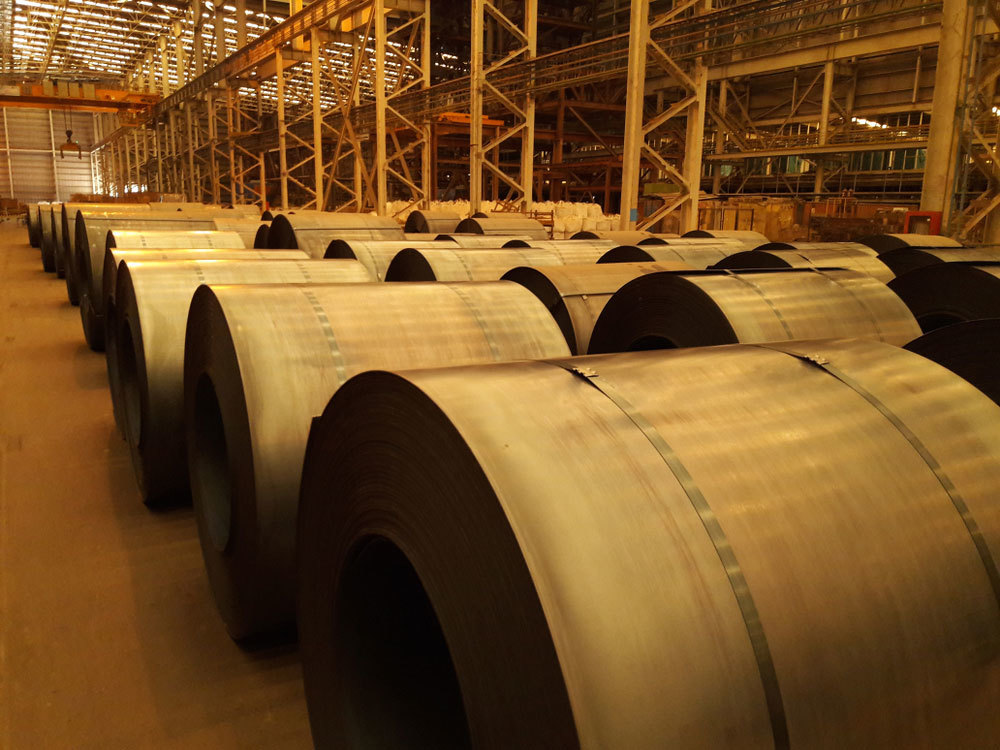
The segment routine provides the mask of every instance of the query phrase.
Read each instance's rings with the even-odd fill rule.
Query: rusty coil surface
[[[741,251],[728,256],[711,267],[721,269],[810,268],[821,268],[836,267],[865,273],[886,284],[894,278],[893,270],[879,259],[871,250],[861,251],[850,248],[818,248],[755,250]]]
[[[491,249],[485,248],[464,248],[454,249],[436,248],[414,249],[410,248],[401,251],[393,258],[385,272],[385,281],[395,282],[440,281],[495,281],[512,268],[523,265],[562,265],[561,259],[553,251],[528,248]]]
[[[125,264],[119,268],[116,282],[114,328],[117,377],[111,388],[112,399],[119,401],[117,408],[125,424],[125,434],[143,501],[150,505],[187,501],[189,490],[183,432],[183,366],[185,329],[188,309],[194,292],[202,284],[369,282],[368,272],[357,261],[295,260],[232,260],[228,261],[172,261]]]
[[[910,233],[894,233],[890,234],[880,234],[870,235],[862,238],[858,241],[876,250],[879,254],[892,250],[909,247],[946,248],[955,248],[962,247],[961,243],[949,237],[937,235]]]
[[[571,240],[607,240],[613,242],[615,246],[628,244],[632,245],[665,244],[665,240],[657,237],[646,231],[639,230],[635,231],[619,230],[585,230],[573,233]]]
[[[880,260],[892,269],[896,275],[902,275],[919,268],[946,263],[981,263],[1000,262],[1000,249],[993,247],[971,247],[967,248],[902,248],[888,251],[879,256]]]
[[[918,321],[923,331],[928,332],[940,327],[959,322],[1000,317],[1000,264],[988,264],[942,263],[921,268],[899,276],[888,286],[904,301]]]
[[[750,230],[705,230],[699,229],[686,232],[681,235],[681,239],[688,238],[694,238],[727,239],[750,243],[755,245],[770,242],[769,238],[762,233]]]
[[[457,247],[464,248],[485,248],[494,249],[503,247],[506,243],[516,240],[522,240],[529,241],[531,237],[524,235],[496,236],[473,234],[443,233],[436,236],[436,240],[446,241],[454,243]]]
[[[109,238],[116,231],[158,231],[157,244],[169,243],[166,237],[171,232],[206,231],[198,241],[191,240],[189,246],[212,243],[207,232],[214,231],[212,220],[199,214],[202,218],[168,214],[171,218],[162,218],[153,211],[139,219],[134,215],[82,215],[79,211],[76,223],[77,239],[75,278],[77,286],[81,321],[87,345],[94,351],[104,351],[104,325],[102,302],[103,280],[103,261]],[[228,235],[228,246],[241,246],[242,242],[236,234]],[[131,243],[139,243],[135,234],[129,236]]]
[[[767,271],[663,273],[643,275],[625,285],[607,302],[593,329],[589,353],[619,352],[636,350],[840,337],[866,337],[901,346],[919,335],[919,325],[905,305],[886,285],[865,274],[843,270],[792,269]]]
[[[585,264],[537,267],[517,267],[507,272],[502,278],[520,284],[533,293],[549,311],[566,339],[571,354],[587,354],[594,325],[609,298],[625,284],[643,274],[670,271],[694,270],[684,263],[650,263]]]
[[[408,216],[403,227],[405,234],[430,234],[449,233],[457,231],[457,227],[461,221],[459,214],[454,212],[444,211],[414,210]]]
[[[1000,736],[1000,585],[997,572],[1000,532],[994,489],[1000,484],[1000,408],[957,376],[911,352],[867,340],[727,347],[362,375],[343,385],[312,429],[305,460],[298,531],[300,649],[314,743],[320,748],[517,747],[651,748],[988,747]]]
[[[189,316],[185,352],[185,425],[194,504],[204,558],[216,601],[231,636],[241,639],[284,628],[294,621],[294,540],[301,470],[311,419],[319,415],[336,389],[351,376],[368,369],[427,367],[569,355],[557,326],[535,297],[514,283],[490,282],[446,284],[232,287],[202,287],[194,296]]]
[[[530,248],[550,250],[560,257],[563,263],[568,264],[595,263],[609,250],[616,246],[611,240],[526,240],[516,239],[504,243],[503,248]]]
[[[290,248],[303,250],[313,258],[322,258],[331,241],[337,239],[404,240],[405,236],[399,223],[390,217],[380,217],[361,214],[307,211],[282,213],[274,217],[269,228],[267,239],[268,248]]]
[[[699,269],[705,269],[723,260],[732,250],[730,246],[721,245],[679,245],[675,246],[663,245],[626,245],[610,249],[596,261],[601,264],[649,262],[680,262]]]
[[[534,239],[547,239],[549,234],[545,227],[537,220],[525,217],[510,217],[494,215],[488,218],[468,218],[461,221],[453,232],[483,235],[515,237],[519,236],[528,237]]]
[[[333,259],[355,259],[361,262],[369,271],[375,280],[383,281],[390,263],[400,251],[411,248],[416,250],[440,248],[456,248],[453,242],[441,241],[414,242],[410,240],[351,240],[335,239],[329,245],[323,257]]]

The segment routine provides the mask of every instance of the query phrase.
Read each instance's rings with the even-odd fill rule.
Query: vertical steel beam
[[[310,32],[310,51],[312,96],[313,151],[315,206],[316,210],[322,210],[323,204],[323,152],[322,133],[323,123],[321,107],[321,88],[322,72],[319,52],[321,44],[319,30],[314,27]]]
[[[726,119],[728,106],[728,82],[724,79],[719,81],[718,106],[719,114],[723,121]],[[717,122],[715,130],[715,139],[714,148],[715,154],[720,155],[725,154],[725,129]],[[712,190],[714,195],[721,193],[722,163],[719,162],[714,165],[713,172],[713,185]]]
[[[930,129],[920,206],[923,211],[941,211],[943,228],[947,226],[951,215],[957,168],[961,117],[958,112],[959,96],[967,63],[969,15],[970,4],[965,0],[944,0],[941,19],[937,64],[935,76]]]
[[[387,44],[387,35],[385,11],[385,0],[375,0],[373,11],[375,32],[375,76],[374,80],[376,117],[375,150],[376,202],[376,214],[384,217],[387,212],[387,165],[386,142],[387,135],[386,120],[386,103],[385,56]]]
[[[236,39],[238,50],[243,48],[248,44],[247,27],[246,0],[235,0]]]
[[[481,212],[484,153],[483,146],[483,88],[485,81],[484,40],[485,11],[484,7],[486,0],[472,0],[471,7],[470,88],[470,167],[469,178],[470,212]]]
[[[682,172],[689,199],[680,207],[680,232],[694,231],[699,228],[699,201],[702,170],[702,159],[707,91],[708,69],[699,58],[695,65],[692,77],[695,84],[694,93],[697,99],[687,110],[685,148]]]
[[[644,136],[643,130],[645,79],[647,46],[649,38],[649,0],[631,0],[626,107],[622,171],[621,201],[619,226],[621,230],[633,230],[638,219],[638,196],[642,151]]]
[[[821,110],[818,134],[818,142],[819,146],[826,146],[828,139],[831,102],[833,94],[834,76],[834,61],[827,61],[824,66],[824,77],[821,104]],[[824,191],[825,168],[822,162],[822,155],[818,155],[815,166],[814,198],[817,202],[822,199],[821,195]]]
[[[288,196],[287,153],[286,149],[287,129],[285,118],[285,87],[284,60],[282,51],[280,49],[275,52],[275,62],[277,95],[277,117],[278,137],[280,194],[281,198],[281,210],[289,210]]]

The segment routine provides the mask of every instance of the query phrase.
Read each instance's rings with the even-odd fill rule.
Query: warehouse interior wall
[[[94,114],[87,112],[65,112],[47,109],[4,107],[2,111],[2,127],[0,137],[0,196],[17,199],[22,202],[57,201],[68,200],[74,193],[90,194],[94,192],[94,167],[91,154],[95,139]],[[72,140],[80,145],[81,154],[68,150],[61,154],[58,148],[67,141],[66,129],[72,130]]]

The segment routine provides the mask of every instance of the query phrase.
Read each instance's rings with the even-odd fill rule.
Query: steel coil
[[[161,218],[154,212],[141,218],[131,215],[78,215],[76,223],[77,238],[76,267],[75,271],[81,320],[86,342],[93,351],[103,351],[105,323],[102,310],[103,262],[109,236],[114,240],[115,232],[121,233],[122,238],[133,244],[141,242],[137,236],[143,232],[159,232],[154,236],[156,245],[184,243],[177,246],[195,247],[204,244],[211,245],[215,236],[211,218]],[[242,240],[234,233],[223,233],[226,247],[242,246]],[[167,240],[172,231],[188,239]],[[196,236],[186,233],[201,230]]]
[[[891,281],[894,277],[893,271],[870,250],[860,251],[848,248],[805,248],[799,249],[744,250],[726,257],[712,266],[713,268],[743,270],[752,269],[795,268],[825,268],[834,267],[852,270],[867,274],[884,283]]]
[[[322,258],[331,241],[337,239],[405,240],[402,228],[392,217],[378,217],[365,214],[345,213],[307,212],[293,213],[277,214],[271,223],[267,238],[268,248],[284,248],[301,249],[314,258]]]
[[[596,263],[606,252],[614,247],[614,243],[608,240],[594,240],[590,241],[578,240],[526,240],[516,239],[504,243],[503,248],[530,248],[550,250],[560,257],[563,263],[569,264]]]
[[[418,233],[423,234],[435,234],[456,232],[461,219],[458,213],[447,211],[437,211],[415,210],[408,215],[404,225],[404,232],[408,234]]]
[[[986,748],[1000,738],[1000,586],[996,560],[1000,550],[1000,408],[952,373],[912,353],[872,341],[715,348],[359,375],[341,388],[311,430],[304,468],[298,527],[299,637],[313,740],[317,748],[851,748]]]
[[[405,239],[409,242],[414,243],[424,243],[437,241],[440,233],[418,233],[404,232]]]
[[[418,249],[407,248],[397,253],[386,270],[384,280],[392,282],[441,281],[496,281],[508,271],[518,266],[562,265],[561,259],[553,251],[528,248],[488,249],[440,249],[436,248]]]
[[[273,260],[234,260],[133,263],[119,267],[116,284],[114,329],[117,375],[110,392],[124,421],[133,464],[143,500],[150,505],[185,501],[189,496],[182,414],[184,338],[188,307],[199,284],[367,282],[371,279],[362,265],[354,261]]]
[[[859,242],[843,241],[821,242],[805,241],[801,242],[768,242],[754,247],[754,249],[763,251],[776,250],[794,250],[803,251],[810,250],[829,251],[850,251],[854,253],[862,253],[874,257],[878,257],[878,252],[869,246]]]
[[[601,256],[597,262],[601,264],[648,262],[682,262],[694,268],[705,269],[721,261],[731,252],[731,248],[726,246],[650,245],[637,246],[627,245],[614,248]]]
[[[689,265],[678,263],[636,263],[586,264],[538,267],[517,267],[504,274],[502,278],[522,285],[534,294],[550,312],[563,334],[572,355],[588,353],[590,338],[596,321],[610,297],[625,284],[643,274],[667,271],[693,270]]]
[[[158,249],[209,248],[245,249],[251,246],[244,241],[244,236],[239,232],[230,230],[204,229],[143,229],[139,230],[112,228],[106,233],[105,250],[109,248],[141,250],[149,248]]]
[[[53,257],[57,278],[65,279],[67,271],[66,265],[67,259],[64,251],[65,243],[61,219],[62,209],[61,204],[53,204],[52,218],[53,252]]]
[[[976,387],[996,403],[1000,404],[1000,370],[997,365],[1000,348],[1000,317],[957,323],[939,328],[923,335],[903,347],[947,368]]]
[[[982,264],[942,263],[921,268],[899,276],[888,285],[908,305],[925,333],[949,324],[967,321],[1000,317],[1000,264]]]
[[[40,249],[41,245],[40,212],[40,203],[30,203],[26,205],[26,212],[25,216],[30,246],[34,248]]]
[[[119,387],[116,337],[110,333],[116,329],[114,297],[117,284],[117,270],[121,264],[163,261],[222,260],[304,260],[309,258],[304,252],[296,250],[271,250],[215,248],[180,248],[130,250],[107,248],[103,265],[102,295],[105,325],[105,352],[109,386],[113,392]],[[120,395],[112,398],[114,418],[120,433],[125,437],[125,428],[120,409],[121,400]]]
[[[59,220],[61,225],[62,237],[61,253],[68,298],[72,305],[79,305],[79,291],[75,273],[76,263],[76,217],[78,212],[82,210],[86,212],[148,213],[151,209],[148,204],[120,204],[70,202],[61,204]]]
[[[516,284],[490,283],[283,287],[202,287],[192,301],[185,347],[185,420],[193,498],[204,558],[218,607],[231,635],[238,640],[282,629],[294,621],[294,537],[301,469],[311,419],[320,414],[333,392],[348,378],[364,370],[399,367],[423,367],[569,355],[561,334],[538,300]]]
[[[503,247],[507,242],[518,240],[530,240],[531,238],[525,235],[498,236],[471,234],[465,234],[452,233],[437,235],[436,240],[452,242],[459,247],[464,248],[485,248],[494,249]]]
[[[891,234],[879,234],[863,237],[859,241],[881,253],[897,249],[909,247],[947,248],[963,247],[961,243],[949,237],[938,235],[907,233],[893,233]]]
[[[968,248],[902,248],[888,251],[878,256],[881,261],[893,270],[894,274],[898,276],[923,267],[955,262],[978,263],[1000,262],[1000,249],[993,247],[972,247]]]
[[[40,230],[40,254],[43,270],[48,273],[55,272],[56,268],[55,263],[55,224],[53,218],[54,204],[47,204],[42,207],[40,214],[41,223]]]
[[[762,233],[750,230],[707,230],[699,229],[686,232],[681,235],[681,239],[688,238],[715,239],[730,239],[757,245],[770,242],[769,238]]]
[[[394,240],[385,241],[377,240],[337,240],[330,242],[324,257],[330,259],[354,259],[359,261],[367,268],[374,279],[378,281],[383,281],[389,265],[395,256],[401,251],[407,249],[417,250],[455,247],[453,243],[445,241],[435,241],[416,243],[409,240],[400,241]]]
[[[494,216],[487,218],[467,218],[460,222],[454,232],[484,235],[513,237],[518,236],[528,237],[532,239],[547,239],[550,235],[543,225],[535,219],[513,216]]]
[[[570,239],[577,240],[608,240],[618,245],[632,245],[665,244],[665,240],[645,231],[599,230],[587,230],[576,232]]]
[[[258,217],[237,217],[231,218],[218,216],[213,219],[215,231],[235,232],[239,234],[246,248],[256,247],[256,243],[263,237],[266,245],[266,233],[269,227],[269,222],[264,222]]]
[[[849,270],[789,270],[647,274],[628,283],[609,299],[595,325],[588,351],[593,353],[632,351],[636,350],[841,337],[866,337],[901,346],[919,335],[919,325],[902,301],[884,284],[867,275]]]

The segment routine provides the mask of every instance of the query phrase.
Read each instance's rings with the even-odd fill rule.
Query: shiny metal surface
[[[881,261],[891,268],[896,275],[901,275],[925,266],[957,262],[975,263],[982,262],[1000,262],[1000,249],[993,247],[971,247],[969,248],[902,248],[888,251],[878,256]]]
[[[644,245],[640,246],[626,245],[613,248],[601,256],[597,262],[601,264],[618,263],[654,262],[685,263],[694,268],[704,269],[719,262],[732,252],[732,247],[715,245],[708,246],[698,245],[693,246],[685,245]]]
[[[411,240],[351,240],[335,239],[329,244],[324,257],[334,259],[355,259],[361,262],[377,281],[383,281],[389,265],[394,257],[402,250],[409,248],[417,249],[454,248],[454,243],[447,241],[439,241],[415,242]]]
[[[889,267],[873,254],[871,250],[859,251],[849,248],[824,248],[820,247],[789,250],[778,249],[766,250],[750,250],[733,253],[717,263],[712,267],[724,269],[785,268],[827,268],[834,267],[852,270],[867,274],[884,283],[891,281],[895,275]]]
[[[455,232],[461,219],[458,213],[447,211],[414,210],[408,216],[404,225],[404,233],[409,234],[435,234]]]
[[[105,325],[105,350],[109,387],[112,393],[113,414],[120,433],[125,437],[125,423],[120,409],[122,402],[119,377],[119,366],[114,332],[116,324],[114,299],[117,283],[117,270],[121,264],[144,263],[155,261],[232,260],[305,260],[309,258],[304,252],[296,250],[266,250],[231,248],[178,248],[136,250],[107,248],[103,265],[102,296]]]
[[[65,278],[66,274],[66,257],[64,251],[64,241],[62,224],[61,219],[61,204],[52,204],[52,211],[51,215],[53,240],[52,253],[57,278]]]
[[[961,243],[949,237],[938,235],[907,233],[895,233],[893,234],[880,234],[863,237],[859,241],[881,253],[896,249],[908,247],[951,248],[962,247]]]
[[[574,233],[571,239],[576,240],[609,240],[618,245],[630,244],[631,245],[664,244],[664,240],[646,231],[626,231],[612,230],[608,231],[586,230]]]
[[[187,501],[189,490],[183,429],[183,374],[184,340],[188,309],[194,292],[202,284],[263,284],[363,282],[371,280],[365,268],[355,261],[275,260],[205,260],[197,261],[159,261],[121,265],[116,284],[114,329],[118,376],[111,394],[124,421],[137,481],[144,501],[150,506]]]
[[[993,584],[1000,547],[1000,408],[947,370],[894,346],[860,341],[786,344],[791,353],[755,345],[360,375],[341,388],[312,428],[304,470],[298,529],[300,649],[314,742],[317,747],[634,748],[974,748],[994,746],[1000,731],[1000,609]]]
[[[908,343],[904,348],[942,365],[976,387],[996,403],[1000,404],[1000,368],[996,367],[1000,359],[1000,317],[956,323],[933,330]]]
[[[404,240],[405,236],[399,223],[390,217],[377,217],[366,214],[323,212],[289,212],[276,215],[271,223],[267,240],[269,248],[285,248],[302,249],[313,258],[322,258],[331,241],[339,239]]]
[[[563,263],[569,264],[596,263],[601,256],[616,245],[611,240],[522,240],[518,239],[505,242],[503,248],[523,248],[527,247],[550,250],[559,256]]]
[[[229,230],[222,231],[215,229],[145,229],[137,230],[112,228],[106,234],[105,248],[134,249],[230,248],[247,249],[252,246],[245,243],[243,235],[238,232]]]
[[[234,218],[220,217],[214,218],[215,230],[220,231],[234,232],[240,235],[245,247],[249,248],[255,247],[262,229],[265,233],[264,237],[266,241],[266,232],[270,222],[264,222],[257,216],[255,217],[238,217]]]
[[[742,343],[756,343],[838,337],[865,337],[900,346],[920,335],[917,321],[899,298],[884,284],[867,275],[851,270],[787,270],[650,274],[638,277],[621,288],[607,303],[594,326],[589,351],[595,353]]]
[[[757,246],[753,249],[766,251],[771,250],[823,250],[850,251],[858,253],[864,253],[874,257],[878,257],[878,252],[869,246],[859,242],[842,241],[832,242],[770,242]]]
[[[1000,317],[1000,264],[941,263],[924,267],[899,276],[888,285],[905,303],[915,316],[925,333],[944,326],[959,322]]]
[[[502,278],[522,285],[538,298],[554,318],[565,338],[572,355],[587,353],[594,325],[609,298],[625,284],[643,274],[667,271],[694,270],[684,263],[649,263],[580,264],[532,268],[522,266],[508,271]]]
[[[60,220],[62,227],[63,246],[62,251],[68,300],[74,305],[79,305],[79,287],[76,276],[76,217],[78,211],[114,212],[123,213],[130,212],[134,214],[147,212],[151,210],[148,204],[118,204],[70,202],[63,203],[60,212]]]
[[[453,232],[484,235],[513,237],[518,236],[528,237],[534,239],[547,239],[549,234],[545,227],[537,220],[525,217],[493,215],[487,218],[468,218],[461,221]]]
[[[496,236],[473,234],[465,234],[451,233],[449,234],[439,234],[436,238],[437,240],[448,241],[462,248],[488,248],[493,249],[502,247],[507,243],[511,241],[520,240],[530,241],[531,237],[522,234],[506,236]]]
[[[192,300],[185,351],[185,426],[194,503],[203,553],[215,598],[231,636],[241,639],[288,626],[294,621],[294,538],[301,470],[311,419],[320,414],[334,391],[348,378],[364,370],[400,367],[428,367],[568,355],[568,349],[553,320],[534,296],[514,283],[492,282],[328,286],[202,287]]]
[[[688,238],[697,238],[728,239],[757,244],[770,242],[770,240],[762,233],[750,230],[705,230],[699,229],[686,232],[681,235],[681,239]]]
[[[439,249],[435,248],[419,249],[409,248],[397,253],[386,270],[384,280],[396,282],[435,281],[495,281],[512,268],[523,265],[562,265],[562,260],[553,251],[525,248],[492,249],[481,248]]]
[[[75,256],[76,260],[75,277],[78,292],[81,320],[87,345],[94,351],[104,351],[104,322],[101,306],[103,287],[103,263],[109,231],[175,231],[180,232],[197,230],[214,231],[213,219],[203,214],[180,214],[151,212],[140,217],[133,214],[107,213],[97,213],[80,211],[77,215],[76,226],[77,235]],[[157,242],[167,241],[162,234]],[[130,242],[139,242],[132,234]],[[206,234],[200,242],[209,242]]]

